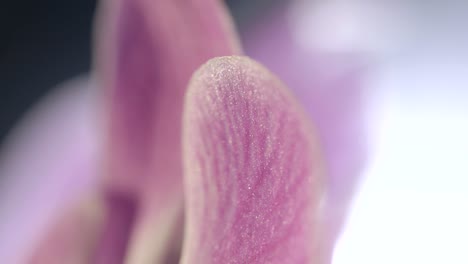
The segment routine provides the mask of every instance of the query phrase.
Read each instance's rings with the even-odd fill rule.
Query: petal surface
[[[298,34],[311,34],[311,30],[307,28],[300,28],[291,22],[290,11],[298,3],[292,2],[287,6],[280,6],[273,10],[256,24],[244,32],[243,37],[246,54],[257,60],[265,65],[290,87],[316,126],[318,135],[322,144],[326,164],[328,193],[327,202],[327,221],[331,248],[340,233],[345,220],[349,206],[366,165],[369,149],[367,135],[367,112],[370,108],[371,96],[372,92],[365,82],[369,71],[370,55],[353,50],[349,47],[331,52],[310,45],[306,47],[300,41]],[[338,27],[337,25],[310,25],[310,27],[325,29]]]
[[[315,132],[300,106],[281,82],[259,64],[245,57],[223,57],[213,59],[201,67],[192,78],[186,98],[184,113],[184,152],[186,199],[186,232],[184,241],[182,263],[321,263],[322,253],[320,249],[322,212],[322,200],[324,196],[323,164]]]

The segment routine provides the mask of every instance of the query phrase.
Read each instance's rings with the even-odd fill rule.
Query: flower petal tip
[[[320,232],[321,203],[323,195],[322,162],[313,130],[302,109],[283,84],[260,64],[246,57],[231,56],[215,58],[203,65],[193,76],[186,95],[184,115],[184,154],[187,214],[186,235],[181,263],[317,263]]]

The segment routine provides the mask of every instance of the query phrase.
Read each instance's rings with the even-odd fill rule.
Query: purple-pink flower
[[[299,103],[294,93],[264,66],[244,56],[228,14],[218,0],[105,0],[100,4],[95,31],[94,67],[90,80],[81,80],[42,106],[3,150],[0,171],[6,175],[2,188],[6,188],[0,209],[7,219],[0,227],[5,235],[0,241],[0,259],[13,263],[179,263],[330,263],[334,243],[339,233],[358,170],[353,165],[342,171],[339,167],[353,160],[359,168],[361,154],[359,136],[349,123],[359,123],[357,105],[349,104],[341,94],[316,92],[317,83],[310,82],[310,92],[299,92],[303,97]],[[352,101],[358,92],[356,81],[335,81]]]

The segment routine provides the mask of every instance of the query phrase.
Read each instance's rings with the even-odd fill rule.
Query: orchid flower
[[[0,226],[0,259],[12,263],[181,263],[330,263],[333,246],[338,234],[334,221],[340,223],[345,214],[332,214],[339,205],[334,197],[351,189],[351,181],[341,178],[346,172],[333,173],[336,165],[333,155],[340,152],[339,146],[330,147],[330,142],[342,143],[340,135],[333,132],[343,119],[326,120],[341,115],[325,112],[319,118],[305,109],[286,85],[264,66],[244,56],[227,11],[218,0],[106,0],[101,2],[96,23],[94,68],[89,80],[76,80],[41,104],[4,147],[0,167],[3,179],[0,209],[5,219]],[[333,109],[319,107],[333,96],[311,92],[308,101],[318,105],[315,109]]]

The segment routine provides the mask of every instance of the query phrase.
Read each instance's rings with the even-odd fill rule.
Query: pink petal
[[[197,0],[171,1],[126,0],[116,1],[103,1],[97,33],[97,67],[98,79],[104,88],[109,120],[107,152],[108,173],[112,180],[112,185],[125,190],[143,187],[147,184],[145,177],[167,186],[179,185],[181,179],[180,142],[180,124],[183,96],[190,77],[194,70],[207,60],[215,56],[239,53],[236,38],[228,21],[228,17],[217,0]]]
[[[321,263],[322,254],[329,254],[321,250],[322,200],[324,196],[323,161],[318,149],[317,137],[303,110],[283,84],[262,66],[245,57],[224,57],[211,60],[199,69],[193,77],[186,98],[184,114],[184,154],[187,210],[186,227],[186,236],[184,241],[182,263]]]
[[[134,226],[128,238],[128,251],[125,257],[127,263],[154,263],[163,261],[178,243],[171,244],[175,236],[180,236],[182,225],[182,196],[181,125],[183,98],[190,77],[194,70],[207,60],[215,56],[239,53],[239,47],[228,16],[219,1],[211,0],[156,1],[150,0],[109,0],[102,3],[97,32],[97,51],[96,70],[100,84],[104,89],[104,97],[106,106],[105,125],[105,164],[104,171],[106,179],[105,187],[112,195],[121,197],[136,206]],[[116,239],[103,239],[100,252],[107,252],[108,243]],[[109,234],[118,231],[105,231]],[[128,227],[120,226],[117,230]]]
[[[329,192],[327,204],[327,221],[330,234],[330,246],[333,246],[335,239],[339,235],[357,184],[361,176],[366,163],[368,152],[366,137],[366,118],[365,114],[368,107],[371,91],[365,89],[364,80],[369,62],[368,55],[352,51],[337,53],[324,52],[313,47],[304,48],[297,40],[294,34],[295,30],[288,19],[288,8],[282,6],[266,17],[255,26],[250,27],[244,35],[244,42],[246,53],[265,65],[288,85],[299,100],[304,106],[309,116],[314,120],[323,150],[325,159]]]
[[[49,264],[84,263],[91,263],[93,259],[96,246],[102,233],[105,214],[102,202],[96,197],[81,202],[78,206],[72,206],[68,205],[66,210],[63,210],[62,216],[56,221],[50,221],[46,235],[41,240],[35,248],[32,257],[29,258],[27,263],[36,264],[40,264],[45,263]]]
[[[97,157],[99,153],[95,128],[97,123],[93,116],[96,111],[95,85],[84,77],[62,85],[50,95],[45,98],[27,114],[2,147],[0,158],[0,214],[2,219],[0,223],[0,258],[2,263],[23,263],[32,254],[36,254],[36,248],[47,234],[48,230],[61,228],[50,227],[52,223],[60,222],[59,218],[68,213],[74,215],[82,213],[80,205],[77,211],[69,210],[70,205],[82,203],[82,198],[95,194],[98,179],[97,168]],[[84,230],[80,236],[73,239],[86,239],[87,234]],[[88,217],[82,216],[85,223]]]

